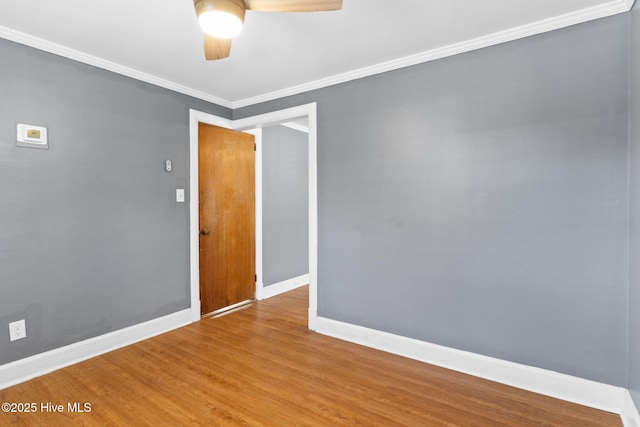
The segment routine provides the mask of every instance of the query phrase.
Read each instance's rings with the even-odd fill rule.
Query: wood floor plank
[[[0,413],[0,426],[234,426],[467,426],[622,426],[619,416],[540,395],[313,333],[306,328],[308,289],[304,287],[261,302],[223,317],[211,318],[0,391],[0,402],[27,402],[62,404],[66,410],[61,413]],[[91,412],[69,413],[67,403],[91,403]]]

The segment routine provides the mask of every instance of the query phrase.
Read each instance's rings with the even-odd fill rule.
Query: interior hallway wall
[[[263,285],[268,286],[304,275],[309,273],[309,227],[308,152],[308,134],[284,126],[279,125],[262,128],[263,180]]]

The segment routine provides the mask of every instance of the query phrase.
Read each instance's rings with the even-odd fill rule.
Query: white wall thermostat
[[[172,164],[171,160],[166,160],[165,165],[165,169],[167,172],[171,172],[172,170]]]
[[[21,147],[33,148],[48,149],[47,127],[44,127],[18,123],[17,126],[17,145]]]

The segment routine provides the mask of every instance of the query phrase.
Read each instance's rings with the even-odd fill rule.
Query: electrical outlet
[[[10,341],[14,341],[19,339],[26,338],[26,329],[25,320],[23,319],[18,321],[10,323],[9,325]]]

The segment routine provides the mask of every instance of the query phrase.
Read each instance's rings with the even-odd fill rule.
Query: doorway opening
[[[317,256],[318,238],[317,215],[317,129],[316,104],[312,103],[237,120],[232,120],[195,110],[190,110],[190,185],[189,196],[190,218],[190,281],[192,321],[200,321],[200,303],[199,222],[199,194],[198,171],[199,154],[198,150],[199,134],[199,122],[224,128],[246,132],[253,134],[256,140],[256,148],[261,147],[262,137],[261,129],[264,127],[303,120],[308,124],[308,142],[309,238],[309,294],[308,327],[312,330],[316,330],[317,314]],[[256,152],[256,270],[258,277],[256,288],[256,298],[261,299],[264,293],[262,286],[262,167],[260,153]]]
[[[261,148],[262,170],[262,228],[263,262],[261,280],[258,284],[259,295],[257,299],[266,299],[308,284],[309,280],[308,203],[308,127],[305,120],[262,127],[262,144]]]

